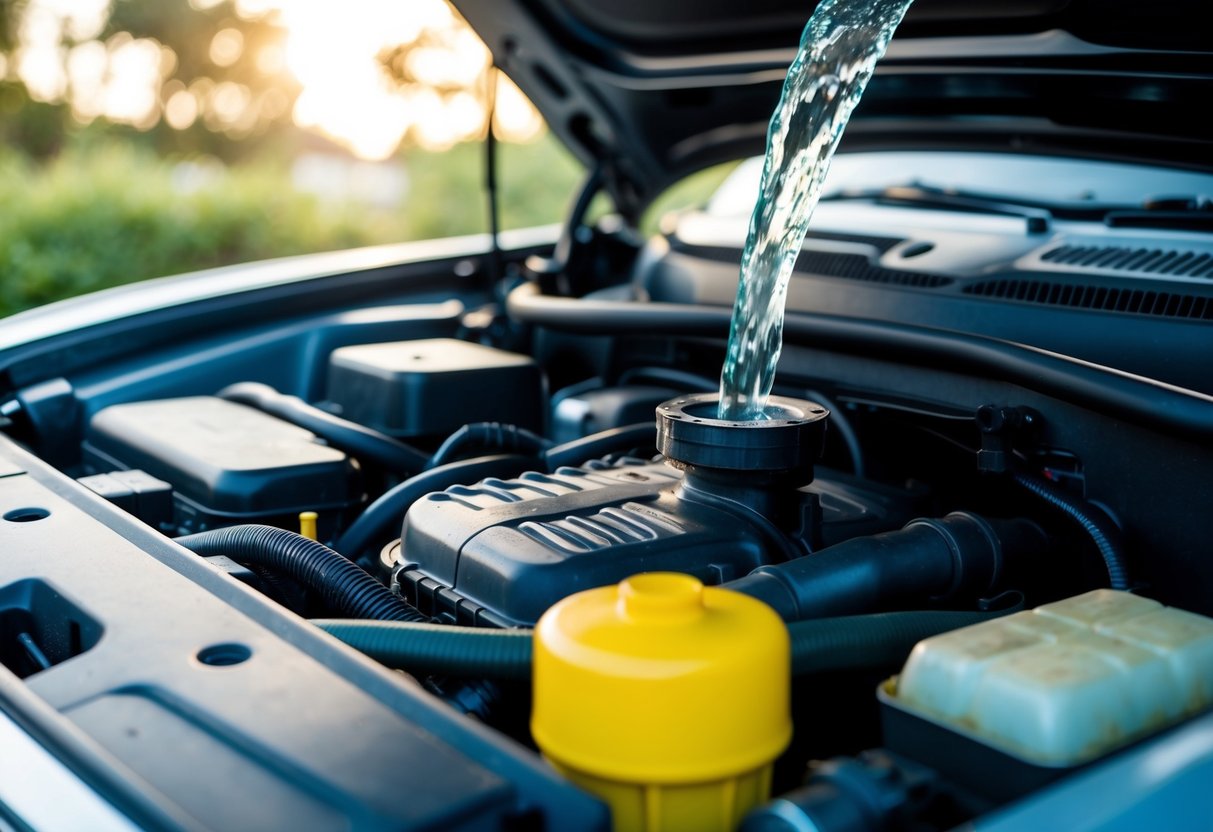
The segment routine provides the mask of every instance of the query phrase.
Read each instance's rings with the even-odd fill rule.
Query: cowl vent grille
[[[1199,320],[1213,320],[1213,298],[1186,293],[1110,287],[1076,283],[1061,283],[1022,279],[1002,279],[967,286],[962,290],[966,294],[1038,304],[1163,317]]]
[[[1213,252],[1206,252],[1149,248],[1063,245],[1043,253],[1039,260],[1052,264],[1086,268],[1094,270],[1115,270],[1174,276],[1213,278]]]
[[[930,273],[895,270],[874,264],[869,255],[856,253],[815,250],[807,246],[798,257],[795,267],[797,273],[849,280],[926,289],[933,289],[951,285],[954,281],[951,277]],[[680,244],[677,250],[687,255],[735,264],[740,264],[741,251],[724,247]],[[844,235],[820,235],[820,239],[837,241]],[[844,243],[866,239],[881,240],[887,238],[865,238],[854,236]]]
[[[938,288],[953,283],[951,278],[935,274],[895,270],[873,265],[865,255],[804,251],[796,262],[796,271],[842,279],[923,288]]]

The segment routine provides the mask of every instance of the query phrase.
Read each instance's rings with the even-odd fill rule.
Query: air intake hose
[[[337,552],[313,540],[283,529],[261,525],[243,525],[198,533],[176,538],[176,542],[203,557],[225,556],[243,565],[264,567],[281,573],[318,592],[327,606],[351,617],[388,621],[419,622],[429,619],[390,591],[359,567]]]
[[[850,540],[818,552],[783,563],[759,567],[745,577],[723,585],[770,604],[787,622],[867,612],[914,599],[943,601],[961,598],[977,598],[999,586],[1009,568],[1025,557],[1043,552],[1048,540],[1038,526],[1026,520],[987,520],[971,513],[955,512],[941,519],[917,519],[898,531]]]

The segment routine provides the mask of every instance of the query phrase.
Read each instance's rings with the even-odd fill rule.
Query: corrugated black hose
[[[318,542],[289,531],[264,525],[243,525],[198,533],[176,538],[176,542],[203,557],[221,555],[243,565],[264,567],[286,575],[318,593],[328,607],[353,618],[401,622],[423,622],[429,619],[375,580],[372,576],[337,552]]]
[[[464,677],[486,677],[500,679],[530,679],[533,635],[531,630],[501,630],[443,625],[372,621],[314,620],[314,624],[350,646],[389,667],[406,670],[417,674],[432,673]],[[996,618],[1015,610],[1011,609],[989,612],[912,611],[853,616],[789,623],[793,675],[849,670],[895,668],[903,662],[918,641],[934,635]]]
[[[1018,485],[1077,522],[1091,539],[1105,563],[1111,589],[1126,590],[1130,585],[1122,535],[1118,527],[1099,507],[1077,498],[1073,497],[1042,477],[1022,471],[1013,471],[1012,476]]]

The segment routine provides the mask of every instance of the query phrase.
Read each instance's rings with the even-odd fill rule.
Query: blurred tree
[[[15,44],[15,36],[17,16],[17,7],[21,4],[15,0],[0,0],[0,50],[7,54],[11,52]]]
[[[258,151],[261,139],[291,125],[291,110],[300,86],[286,69],[283,56],[285,30],[268,14],[252,16],[238,14],[234,2],[227,0],[200,9],[185,0],[116,0],[102,37],[110,42],[123,37],[152,39],[171,50],[160,89],[159,104],[163,117],[150,129],[158,150],[203,152],[229,159]]]
[[[229,161],[262,154],[271,142],[276,158],[285,158],[301,146],[318,144],[317,133],[367,159],[387,159],[403,146],[435,150],[483,137],[491,76],[497,104],[496,134],[510,142],[536,138],[543,122],[518,90],[500,75],[489,76],[489,51],[445,0],[408,0],[403,4],[362,3],[342,16],[311,0],[19,0],[0,0],[0,138],[41,159],[58,152],[67,141],[98,144],[114,135],[160,153],[210,154]]]
[[[23,25],[28,14],[47,14],[28,0],[0,0],[0,68],[8,67],[0,76],[0,140],[38,159],[53,155],[62,147],[68,132],[79,132],[86,141],[116,132],[112,122],[126,122],[145,134],[136,141],[162,152],[203,152],[231,160],[258,151],[261,140],[291,127],[291,110],[300,88],[283,61],[284,31],[270,14],[240,15],[233,0],[226,0],[201,8],[185,0],[113,0],[101,30],[91,37],[77,38],[65,15],[58,18],[59,42],[54,50],[66,81],[61,95],[35,97],[14,71],[23,49]],[[116,114],[107,110],[108,86],[114,84],[121,62],[128,62],[141,51],[152,94],[142,112]]]
[[[55,155],[62,146],[70,118],[64,106],[32,100],[23,83],[7,80],[0,80],[0,141],[5,147],[19,148],[33,158],[44,159]]]

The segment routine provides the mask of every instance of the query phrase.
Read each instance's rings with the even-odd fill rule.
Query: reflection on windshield
[[[827,194],[841,190],[878,188],[915,182],[936,187],[981,191],[1041,201],[1089,201],[1103,203],[1135,204],[1163,194],[1213,193],[1213,176],[1184,171],[1163,170],[1143,166],[1078,160],[985,153],[871,153],[839,154],[834,160],[823,191]],[[709,214],[722,217],[748,216],[757,197],[763,159],[755,157],[740,164],[716,192],[706,208]]]

